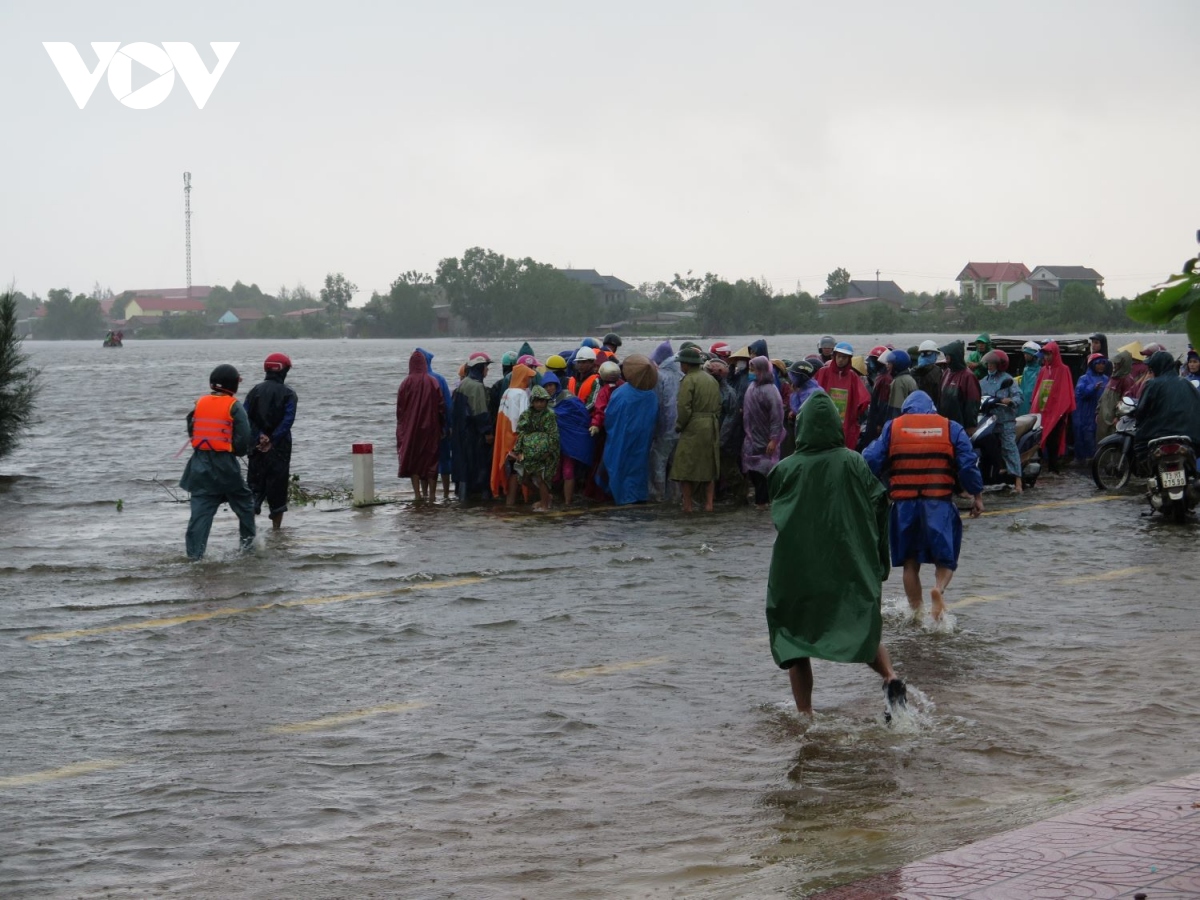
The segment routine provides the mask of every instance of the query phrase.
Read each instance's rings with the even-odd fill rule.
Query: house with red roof
[[[960,296],[964,298],[974,298],[989,306],[1007,306],[1019,300],[1028,299],[1033,296],[1033,287],[1027,280],[1032,272],[1023,263],[1001,262],[969,262],[956,278],[960,286]]]

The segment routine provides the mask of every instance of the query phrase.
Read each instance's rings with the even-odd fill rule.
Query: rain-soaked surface
[[[46,377],[39,424],[21,451],[0,465],[0,896],[547,897],[795,897],[1058,813],[1071,805],[1199,769],[1197,524],[1178,527],[1147,518],[1138,495],[1105,496],[1081,473],[1044,479],[1025,497],[987,497],[987,516],[967,523],[962,564],[949,592],[954,626],[937,632],[905,619],[898,573],[885,585],[885,640],[915,699],[915,715],[887,729],[878,679],[864,666],[816,663],[816,721],[802,726],[767,645],[762,601],[773,534],[767,516],[743,507],[689,518],[670,508],[572,510],[542,516],[490,506],[413,508],[394,475],[393,398],[412,346],[409,342],[131,342],[120,352],[83,344],[27,345]],[[182,557],[187,508],[169,495],[182,467],[183,417],[215,362],[234,361],[252,384],[262,357],[275,348],[291,353],[300,405],[293,470],[311,487],[349,483],[351,442],[375,442],[379,493],[402,501],[357,511],[335,501],[291,511],[280,534],[261,531],[256,554],[236,556],[236,521],[226,508],[216,518],[207,561],[191,565]],[[476,345],[498,354],[508,343],[437,340],[429,343],[445,375]],[[800,354],[814,339],[776,338],[777,355]]]

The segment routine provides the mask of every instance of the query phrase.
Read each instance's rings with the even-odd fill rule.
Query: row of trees
[[[36,397],[39,389],[38,372],[31,366],[27,357],[22,351],[20,338],[17,333],[18,303],[12,292],[0,293],[0,460],[15,449],[19,440],[32,422]]]

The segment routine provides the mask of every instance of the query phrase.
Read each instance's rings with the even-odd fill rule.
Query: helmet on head
[[[292,367],[292,363],[289,357],[282,353],[271,353],[263,363],[265,372],[286,372]]]
[[[1030,341],[1026,341],[1022,346],[1022,352],[1032,355],[1038,355],[1041,351],[1041,346],[1032,340]]]
[[[590,361],[594,362],[596,359],[596,352],[594,348],[584,345],[575,353],[575,362],[586,361]]]
[[[535,357],[528,354],[526,354],[519,357],[517,361],[518,365],[526,366],[530,368],[537,368],[539,364]]]
[[[599,369],[599,375],[602,381],[611,382],[615,381],[620,377],[621,373],[620,367],[617,363],[610,360],[603,363]]]
[[[1008,354],[1002,351],[992,350],[982,356],[981,361],[984,365],[995,364],[998,370],[1003,371],[1007,369],[1009,361]]]
[[[709,351],[711,355],[723,359],[727,359],[731,351],[728,343],[723,341],[717,341],[712,344]]]
[[[505,367],[509,367],[513,366],[517,363],[518,355],[515,351],[506,351],[501,358],[501,365]]]
[[[930,353],[937,353],[939,348],[936,342],[932,340],[925,340],[919,345],[918,350],[919,354]]]
[[[818,345],[819,349],[833,349],[836,345],[836,341],[832,336],[826,335],[821,337]]]
[[[887,354],[886,362],[892,364],[898,371],[902,371],[908,368],[911,364],[911,359],[906,350],[894,349]]]
[[[586,337],[581,342],[581,347],[587,347],[596,350],[601,349],[601,344],[596,338]]]
[[[565,370],[567,366],[566,360],[560,354],[554,354],[547,358],[545,366],[554,372]]]
[[[870,350],[867,355],[867,358],[874,357],[878,359],[884,356],[888,351],[888,347],[881,345],[877,345]]]
[[[1148,359],[1156,352],[1163,351],[1165,348],[1160,344],[1156,342],[1151,342],[1151,343],[1144,345],[1141,352],[1144,359]]]
[[[467,363],[468,367],[473,367],[479,365],[485,365],[490,364],[492,360],[489,355],[484,352],[475,352],[470,355]],[[505,353],[505,357],[509,356]]]
[[[838,342],[834,345],[833,349],[835,353],[844,354],[852,357],[854,354],[853,346],[848,342],[842,341],[844,342]]]
[[[603,344],[618,348],[622,345],[622,338],[614,332],[609,332],[603,339]]]
[[[799,360],[792,363],[788,370],[790,375],[801,384],[811,378],[815,371],[814,365],[809,360]]]
[[[211,388],[233,395],[237,393],[241,378],[237,369],[232,364],[221,364],[212,370],[209,381]]]

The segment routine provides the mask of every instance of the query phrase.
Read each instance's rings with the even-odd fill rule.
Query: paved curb
[[[918,861],[895,871],[814,895],[818,900],[882,900],[890,898],[967,898],[971,900],[1027,900],[1034,898],[1132,898],[1145,894],[1146,900],[1200,897],[1200,772],[1168,782],[1161,783],[1029,826]]]

